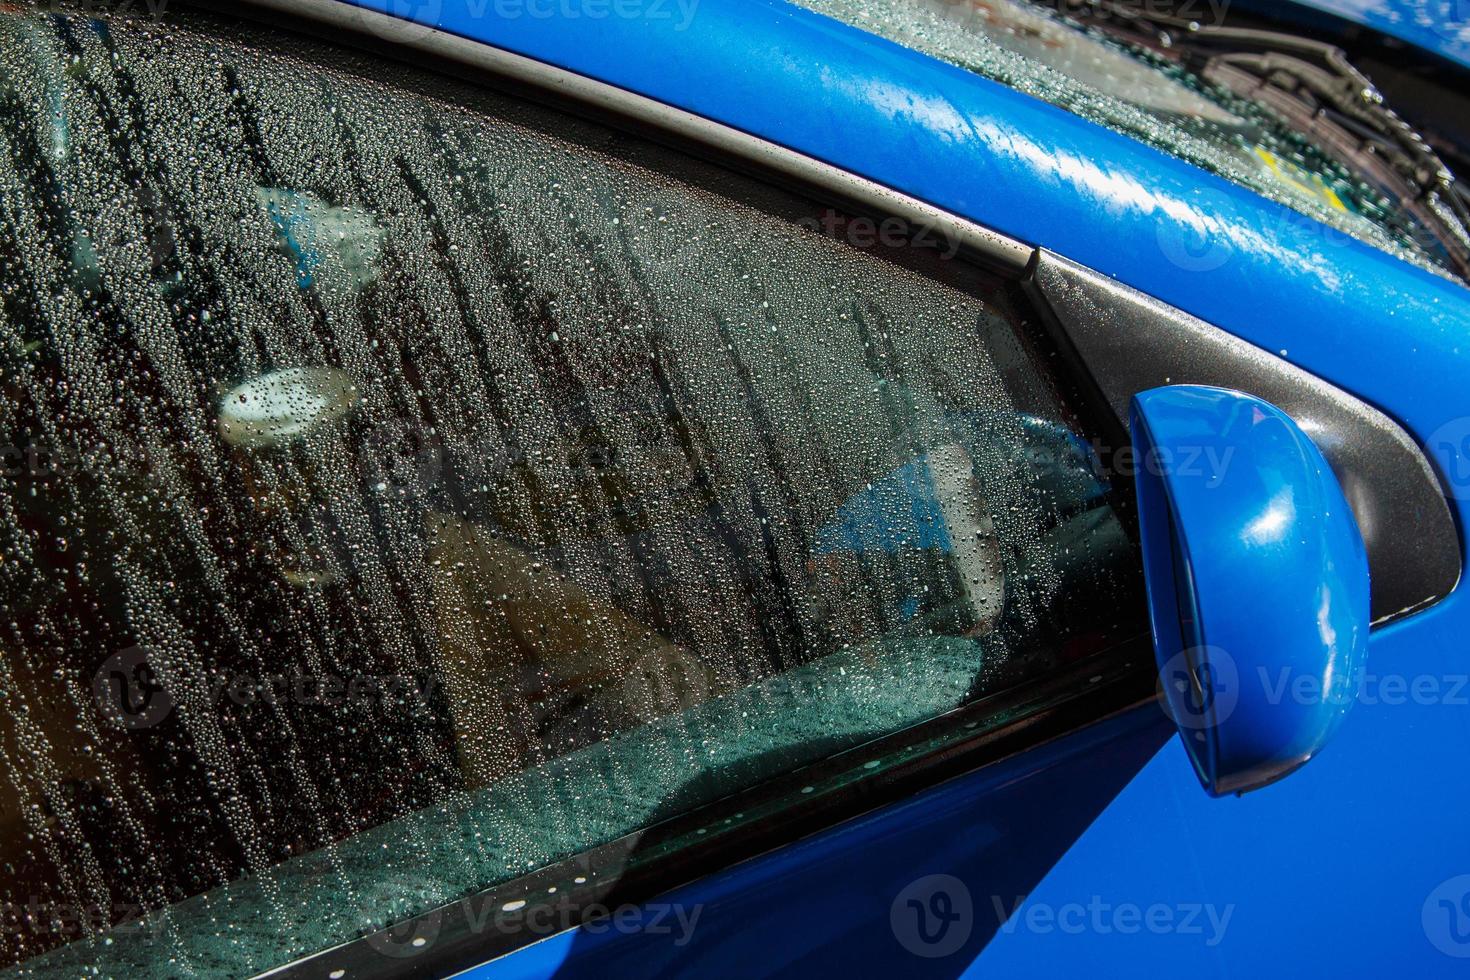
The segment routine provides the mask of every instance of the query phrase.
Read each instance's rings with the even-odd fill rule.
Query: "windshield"
[[[977,73],[1123,133],[1230,180],[1350,236],[1431,270],[1464,274],[1453,234],[1441,229],[1445,217],[1410,199],[1419,195],[1403,187],[1360,139],[1320,139],[1321,106],[1292,112],[1296,94],[1276,90],[1232,61],[1224,64],[1187,57],[1183,50],[1192,35],[1207,36],[1194,25],[1182,21],[1184,40],[1153,29],[1156,21],[1124,17],[1121,29],[1085,26],[1024,0],[798,0],[804,6]]]

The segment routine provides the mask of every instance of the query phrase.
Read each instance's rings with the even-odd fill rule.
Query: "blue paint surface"
[[[1424,437],[1467,412],[1460,380],[1470,374],[1470,292],[1462,285],[1421,270],[1188,164],[985,79],[776,0],[700,0],[687,20],[665,3],[666,17],[499,16],[495,0],[444,0],[421,6],[442,29],[569,69],[764,137],[1093,267],[1273,351],[1374,402]],[[398,0],[354,0],[367,8],[404,10]],[[1387,334],[1413,337],[1408,343],[1383,344]]]
[[[1363,538],[1335,475],[1320,450],[1286,413],[1260,399],[1234,391],[1193,385],[1164,387],[1137,394],[1132,403],[1132,439],[1140,459],[1137,490],[1155,650],[1166,699],[1203,786],[1216,796],[1253,790],[1289,774],[1326,747],[1352,707],[1362,676],[1370,629],[1369,566]],[[1311,697],[1277,697],[1276,691],[1300,683]],[[1222,462],[1217,468],[1187,464],[1197,453]]]
[[[1470,67],[1470,4],[1459,0],[1290,0],[1290,2],[1322,11],[1400,39],[1466,67]]]

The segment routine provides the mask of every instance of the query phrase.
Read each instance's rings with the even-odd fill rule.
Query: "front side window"
[[[45,971],[217,976],[257,972],[556,862],[767,778],[1105,653],[1143,630],[1137,556],[1082,427],[1019,314],[996,284],[941,254],[879,255],[812,232],[815,206],[530,104],[270,31],[173,11],[163,23],[97,13],[0,12],[0,638],[0,902],[3,960]]]

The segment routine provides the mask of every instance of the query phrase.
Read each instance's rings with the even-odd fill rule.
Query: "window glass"
[[[1052,13],[1031,0],[795,0],[806,7],[998,81],[1121,132],[1253,190],[1344,233],[1433,271],[1454,271],[1454,261],[1418,212],[1419,205],[1377,178],[1380,167],[1372,141],[1364,143],[1361,125],[1347,141],[1367,167],[1331,154],[1268,107],[1270,93],[1251,99],[1202,80],[1168,46],[1161,52],[1130,44]],[[1151,13],[1124,2],[1122,12]],[[1190,17],[1199,15],[1196,6],[1181,4]],[[1188,31],[1180,31],[1181,43],[1188,44]],[[1172,9],[1161,0],[1160,11]]]
[[[941,249],[858,249],[825,233],[836,219],[812,205],[546,109],[287,36],[171,10],[166,21],[8,9],[0,13],[0,632],[0,957],[43,971],[219,976],[255,972],[537,869],[793,767],[915,724],[1104,651],[1142,631],[1138,561],[1088,440],[1002,293]]]

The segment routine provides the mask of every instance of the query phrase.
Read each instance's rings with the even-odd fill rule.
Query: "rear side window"
[[[0,534],[0,913],[0,958],[45,970],[215,976],[259,971],[557,862],[723,795],[1103,653],[1142,630],[1138,561],[1087,437],[1005,292],[940,249],[859,249],[821,232],[830,218],[814,205],[530,104],[270,31],[170,11],[168,22],[14,9],[0,13]]]

